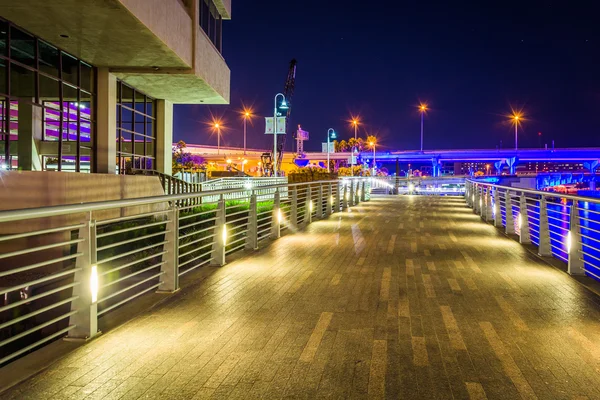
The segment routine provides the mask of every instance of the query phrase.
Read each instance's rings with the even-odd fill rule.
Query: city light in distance
[[[424,113],[428,110],[427,105],[426,103],[421,103],[419,106],[419,111],[423,113]]]

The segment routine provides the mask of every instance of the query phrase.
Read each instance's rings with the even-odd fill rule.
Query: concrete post
[[[360,199],[362,202],[366,201],[366,192],[367,186],[365,180],[362,180],[361,183],[361,194]],[[397,195],[397,192],[396,193]]]
[[[26,99],[22,98],[18,100],[18,132],[17,143],[18,169],[26,171],[42,171],[42,166],[39,151],[39,147],[42,140],[43,118],[43,111],[41,107],[33,106],[31,98]]]
[[[340,205],[342,194],[342,186],[341,182],[338,181],[337,186],[334,202],[333,212],[336,213],[340,211]]]
[[[501,208],[499,189],[495,188],[494,187],[493,194],[493,204],[494,226],[496,227],[502,227]]]
[[[494,211],[493,213],[494,208],[494,204],[492,200],[492,194],[493,188],[488,186],[486,189],[485,205],[486,205],[485,219],[487,222],[491,222],[494,218]]]
[[[258,233],[257,200],[257,196],[253,190],[250,199],[249,203],[248,226],[248,231],[245,244],[245,248],[251,250],[256,250],[258,247]]]
[[[568,273],[571,275],[584,275],[585,273],[584,264],[582,260],[583,256],[582,251],[582,244],[581,229],[578,202],[576,199],[571,206],[570,219],[570,231],[569,229],[570,241],[567,237],[568,265]]]
[[[211,265],[216,266],[221,266],[225,265],[225,258],[227,238],[226,213],[226,207],[223,195],[221,195],[217,205],[215,225],[215,231],[214,229],[215,236],[213,240],[212,254]]]
[[[156,143],[156,162],[155,169],[158,171],[168,175],[172,175],[172,157],[173,135],[173,103],[166,100],[157,100],[156,109],[156,132],[157,136]]]
[[[550,239],[550,234],[547,207],[547,202],[544,196],[540,199],[539,214],[539,241],[538,254],[541,256],[552,256],[552,253]]]
[[[96,233],[96,227],[95,220],[92,220],[92,213],[88,212],[84,221],[84,225],[79,230],[79,238],[84,240],[78,244],[77,251],[83,254],[76,259],[76,265],[77,271],[74,275],[74,281],[80,284],[73,286],[73,296],[77,298],[71,302],[71,310],[74,314],[70,316],[69,325],[75,326],[69,333],[66,340],[88,340],[99,334],[98,325],[97,305],[100,282],[97,268]]]
[[[168,221],[166,225],[166,232],[165,237],[167,242],[164,247],[166,252],[162,257],[163,263],[161,267],[161,271],[163,274],[161,278],[163,282],[158,288],[157,292],[162,293],[172,293],[179,290],[179,209],[173,201],[168,214]]]
[[[505,193],[505,206],[506,220],[505,233],[508,234],[515,234],[514,216],[513,215],[512,204],[510,192],[508,189]]]
[[[343,187],[342,200],[342,211],[346,210],[348,207],[348,195],[349,197],[348,191],[348,187],[345,183]]]
[[[107,68],[97,68],[97,84],[96,147],[93,158],[95,167],[95,172],[112,174],[116,173],[117,123],[116,118],[117,90],[117,80],[115,75],[111,74]]]
[[[519,240],[521,244],[531,244],[530,231],[530,227],[528,215],[527,202],[526,196],[524,192],[522,192],[520,197],[519,204],[520,202],[519,213],[520,220],[519,222],[520,226],[519,227]]]
[[[298,191],[297,187],[294,187],[290,190],[292,191],[291,195],[290,214],[290,219],[289,223],[290,229],[295,230],[299,229],[298,228]]]
[[[307,186],[306,193],[305,210],[304,227],[312,222],[312,213],[314,205],[313,206],[312,199],[312,192],[310,184],[310,182]]]
[[[282,216],[280,208],[280,194],[279,189],[276,189],[274,196],[273,208],[272,212],[271,231],[270,235],[271,239],[276,239],[280,238],[280,234],[281,222]]]
[[[355,205],[355,187],[354,189],[355,184],[354,180],[351,180],[350,183],[350,187],[348,199],[348,205],[351,207]]]
[[[333,204],[334,200],[333,199],[332,189],[332,185],[330,182],[327,187],[326,198],[325,216],[326,218],[330,216],[332,212]]]
[[[323,195],[324,197],[323,184],[319,183],[317,200],[315,201],[317,202],[316,207],[316,218],[319,219],[323,219],[324,215],[323,204]]]
[[[479,189],[479,185],[474,185],[473,192],[474,190],[474,200],[473,209],[475,213],[479,214],[480,210],[480,198],[481,200]]]

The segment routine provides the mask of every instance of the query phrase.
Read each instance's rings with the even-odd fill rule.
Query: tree
[[[191,154],[191,153],[186,151],[187,144],[182,140],[177,143],[173,149],[172,158],[172,166],[173,172],[178,172],[183,170],[198,169],[205,169],[206,167],[204,158],[198,155]]]
[[[359,152],[361,152],[365,149],[364,140],[362,138],[358,138],[356,142],[356,145]]]
[[[338,149],[340,152],[344,152],[348,150],[348,144],[345,140],[341,140],[338,144]]]
[[[352,137],[347,141],[349,149],[352,151],[357,145],[358,141]]]

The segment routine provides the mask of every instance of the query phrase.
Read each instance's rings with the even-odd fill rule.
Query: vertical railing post
[[[538,254],[541,256],[552,256],[552,252],[550,240],[550,231],[549,227],[548,214],[547,201],[545,196],[542,196],[540,200],[539,213],[539,241]]]
[[[254,250],[258,249],[258,219],[257,196],[253,189],[250,196],[249,206],[248,223],[248,231],[245,244],[245,248],[250,250]]]
[[[338,181],[337,186],[337,188],[335,196],[333,212],[336,213],[340,211],[340,206],[342,195],[342,185],[341,181]]]
[[[497,227],[502,227],[501,209],[500,196],[500,192],[498,188],[494,188],[493,193],[493,204],[494,226]]]
[[[211,265],[217,266],[221,266],[225,265],[225,257],[227,238],[226,213],[226,207],[223,195],[220,195],[220,198],[217,204],[215,226],[212,251]]]
[[[359,199],[363,202],[366,201],[366,183],[364,179],[362,179],[361,182],[361,199]]]
[[[526,192],[522,192],[520,197],[519,204],[519,236],[519,240],[521,244],[531,244],[530,231],[530,225],[528,215]]]
[[[163,264],[161,266],[161,272],[163,273],[161,277],[162,282],[158,287],[157,292],[162,293],[172,293],[179,290],[179,209],[173,201],[168,214],[168,221],[166,225],[165,241],[167,242],[164,247],[166,252],[162,257]]]
[[[92,338],[98,334],[98,324],[97,305],[99,286],[99,274],[97,268],[97,256],[96,227],[95,220],[92,220],[92,213],[88,212],[84,221],[84,225],[79,229],[79,239],[84,239],[77,246],[77,252],[83,254],[76,259],[76,271],[74,275],[74,283],[79,283],[73,287],[73,297],[77,298],[71,302],[71,311],[77,312],[70,317],[69,324],[76,326],[70,330],[66,340],[87,340]]]
[[[295,186],[290,190],[292,191],[291,195],[290,210],[290,219],[289,223],[290,225],[290,229],[294,230],[294,231],[298,229],[298,190],[296,186]]]
[[[327,186],[326,201],[325,200],[326,205],[325,210],[325,216],[326,218],[330,216],[331,215],[334,201],[333,196],[332,189],[332,185],[330,182]]]
[[[305,212],[304,225],[309,225],[312,221],[312,213],[314,205],[313,206],[312,197],[312,190],[311,185],[309,182],[307,186],[306,195]]]
[[[510,192],[509,190],[506,190],[505,195],[505,211],[506,219],[505,234],[515,234],[514,216],[513,215],[512,202]]]
[[[480,200],[479,191],[479,185],[474,185],[474,200],[473,209],[475,213],[479,213],[479,198]]]
[[[319,219],[323,219],[324,215],[323,206],[323,199],[324,193],[322,184],[319,182],[318,192],[316,208],[316,217]]]
[[[348,207],[348,198],[349,194],[348,191],[348,186],[345,182],[343,188],[342,205],[342,209],[343,211],[347,209]]]
[[[282,214],[280,208],[280,194],[279,189],[276,189],[274,196],[272,215],[271,228],[271,236],[270,234],[271,239],[276,239],[280,238],[280,230],[281,226]]]
[[[353,206],[354,206],[355,195],[354,184],[354,179],[351,179],[350,182],[350,188],[348,198],[348,206],[352,207]]]
[[[570,229],[568,233],[567,240],[568,262],[568,273],[571,275],[584,275],[585,271],[583,259],[582,246],[581,228],[578,205],[579,201],[574,200],[571,206],[570,217]]]
[[[485,202],[486,206],[485,220],[488,222],[492,221],[494,218],[494,204],[492,200],[492,192],[493,188],[489,186],[488,185],[486,192]]]

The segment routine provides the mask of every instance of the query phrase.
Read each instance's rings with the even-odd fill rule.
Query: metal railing
[[[243,249],[257,249],[262,241],[279,237],[282,230],[297,231],[316,219],[325,218],[331,214],[368,199],[370,184],[368,179],[356,178],[342,181],[322,181],[225,190],[17,210],[0,212],[0,303],[0,366],[56,338],[67,335],[72,338],[81,339],[94,337],[98,331],[98,318],[146,293],[155,291],[171,293],[179,289],[179,278],[204,265],[223,265],[230,254]]]
[[[496,226],[504,229],[506,234],[518,235],[521,244],[532,244],[538,247],[538,254],[542,256],[552,256],[566,263],[568,273],[572,275],[586,275],[600,280],[600,199],[504,186],[467,180],[465,198],[468,205],[485,220],[491,222]]]
[[[386,193],[407,194],[438,195],[463,195],[465,190],[464,185],[466,178],[463,176],[454,176],[432,177],[428,176],[422,177],[400,177],[389,176],[385,177],[372,177],[372,185],[373,189],[383,189]]]

